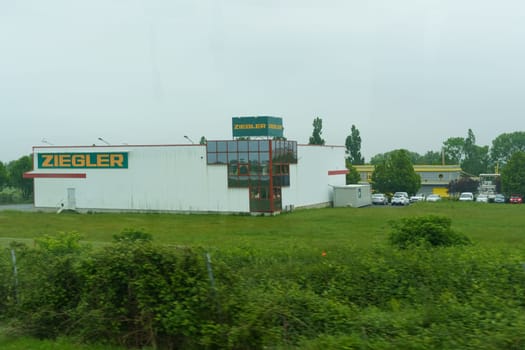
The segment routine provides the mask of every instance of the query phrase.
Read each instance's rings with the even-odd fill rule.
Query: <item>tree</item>
[[[309,144],[312,145],[323,145],[325,144],[325,140],[321,138],[322,130],[322,119],[318,117],[314,119],[313,124],[313,133],[309,140]]]
[[[205,136],[201,136],[199,144],[202,145],[206,145],[207,143],[207,138],[206,140]]]
[[[476,176],[482,173],[488,172],[490,167],[489,148],[488,146],[483,146],[471,145],[468,149],[468,153],[466,153],[466,156],[461,165],[462,170],[465,172]]]
[[[361,179],[360,173],[359,173],[355,167],[353,167],[351,163],[347,160],[346,165],[346,166],[349,171],[346,175],[346,184],[358,184]]]
[[[346,139],[345,143],[348,156],[348,160],[351,164],[356,165],[360,165],[364,164],[364,158],[361,154],[361,139],[359,130],[353,124],[351,127],[351,133]]]
[[[15,161],[11,161],[7,166],[8,177],[9,179],[9,184],[12,186],[20,189],[25,199],[31,198],[33,191],[33,180],[23,178],[23,174],[28,171],[32,170],[33,166],[32,156],[24,156]]]
[[[427,151],[424,155],[420,156],[418,160],[413,164],[428,165],[439,165],[443,164],[442,153],[443,152],[431,151]]]
[[[387,153],[381,153],[374,155],[370,160],[370,164],[373,165],[377,165],[381,164],[385,161]]]
[[[477,176],[478,174],[487,172],[490,167],[489,149],[488,146],[476,146],[476,139],[472,129],[468,129],[468,133],[466,138],[455,137],[447,139],[443,144],[443,150],[445,157],[446,164],[460,164],[463,171],[471,175]]]
[[[408,192],[410,194],[415,194],[421,186],[421,178],[414,170],[413,165],[410,160],[409,152],[403,149],[390,152],[380,164],[376,165],[372,177],[372,184],[375,190],[380,192],[391,193],[398,191]]]
[[[458,137],[452,137],[447,139],[447,140],[443,142],[443,149],[445,156],[446,164],[460,164],[464,157],[464,153],[465,139]]]
[[[394,150],[381,154],[377,154],[371,158],[370,164],[375,165],[377,165],[383,162],[386,158],[390,156],[394,153],[398,151]],[[410,161],[413,164],[421,164],[420,161],[421,156],[416,152],[406,151]]]
[[[505,195],[509,195],[514,193],[524,195],[525,193],[525,152],[519,151],[513,154],[507,163],[503,168],[501,172],[501,180],[502,190]]]
[[[520,151],[525,153],[525,132],[521,131],[510,133],[504,133],[498,136],[492,141],[491,156],[491,161],[498,166],[503,167],[514,153]]]
[[[454,195],[459,194],[463,192],[471,192],[475,193],[477,190],[479,186],[479,181],[474,180],[470,177],[460,177],[462,178],[456,180],[452,180],[448,185],[448,191],[449,195],[456,196]]]
[[[0,190],[5,186],[8,184],[8,175],[6,167],[3,162],[0,161]]]

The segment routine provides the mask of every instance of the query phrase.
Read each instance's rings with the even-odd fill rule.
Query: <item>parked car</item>
[[[506,201],[505,196],[502,194],[496,194],[494,198],[494,203],[505,203]]]
[[[385,194],[381,193],[374,193],[376,194],[372,194],[372,204],[377,205],[388,205],[388,198]]]
[[[484,203],[488,203],[489,202],[489,198],[488,195],[484,194],[479,194],[476,198],[476,202]]]
[[[464,192],[460,194],[459,201],[472,201],[474,200],[474,196],[472,192]]]
[[[399,205],[403,206],[411,204],[410,203],[410,202],[407,192],[395,192],[391,200],[391,205]]]
[[[514,194],[509,197],[509,203],[517,204],[521,204],[522,202],[522,196],[520,195]]]
[[[431,194],[426,197],[426,201],[431,202],[436,202],[441,201],[441,196],[437,194]]]
[[[425,195],[420,193],[410,197],[410,202],[413,203],[419,201],[424,201],[425,199]]]

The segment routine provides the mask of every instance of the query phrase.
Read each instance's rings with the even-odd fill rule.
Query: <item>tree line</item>
[[[30,200],[33,194],[33,180],[23,178],[23,174],[28,171],[32,170],[33,166],[32,156],[23,156],[17,160],[11,161],[7,163],[0,162],[0,204],[15,203],[19,203]]]
[[[377,191],[386,192],[405,191],[411,193],[417,192],[421,185],[421,180],[413,169],[413,165],[459,165],[464,175],[462,178],[449,184],[449,193],[468,191],[476,192],[478,184],[472,177],[476,177],[484,173],[500,173],[501,177],[497,184],[498,192],[502,192],[508,195],[512,193],[525,194],[525,132],[521,131],[500,134],[492,142],[492,147],[476,145],[476,138],[472,129],[468,129],[466,137],[449,137],[443,143],[440,151],[430,150],[423,155],[406,150],[394,150],[384,153],[377,154],[370,159],[370,164],[376,166],[372,178],[372,183]],[[349,170],[347,177],[347,184],[357,183],[361,180],[358,171],[352,166],[365,164],[365,160],[361,153],[361,138],[360,133],[356,126],[352,125],[345,142],[347,158],[346,163]],[[313,120],[313,132],[308,144],[319,145],[324,145],[325,141],[322,137],[322,120],[319,116]]]

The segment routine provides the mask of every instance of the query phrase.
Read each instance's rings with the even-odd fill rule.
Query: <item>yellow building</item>
[[[415,172],[421,176],[421,187],[419,192],[426,195],[431,194],[437,194],[443,197],[448,197],[448,185],[451,181],[459,179],[461,176],[462,171],[459,165],[414,165]],[[370,183],[373,171],[374,171],[374,165],[354,165],[354,167],[359,173],[361,178],[360,182],[366,183]]]

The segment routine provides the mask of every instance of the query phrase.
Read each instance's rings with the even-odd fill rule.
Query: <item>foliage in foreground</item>
[[[424,216],[405,218],[395,221],[391,223],[393,229],[389,237],[390,243],[394,246],[402,249],[406,249],[413,246],[444,247],[459,245],[466,245],[471,243],[468,237],[454,231],[451,226],[451,219],[443,216],[430,215]]]
[[[16,246],[18,274],[16,284],[8,253],[0,258],[1,279],[0,291],[3,320],[16,334],[44,338],[72,337],[81,341],[93,341],[135,347],[149,347],[163,349],[291,349],[347,348],[352,349],[422,349],[443,348],[466,349],[521,349],[525,347],[525,274],[520,257],[510,252],[482,249],[474,245],[429,249],[425,246],[397,249],[380,246],[366,251],[342,247],[324,254],[306,249],[267,253],[249,247],[207,252],[198,248],[158,246],[136,229],[117,236],[113,245],[94,251],[79,244],[80,236],[74,233],[43,237],[35,247]]]

